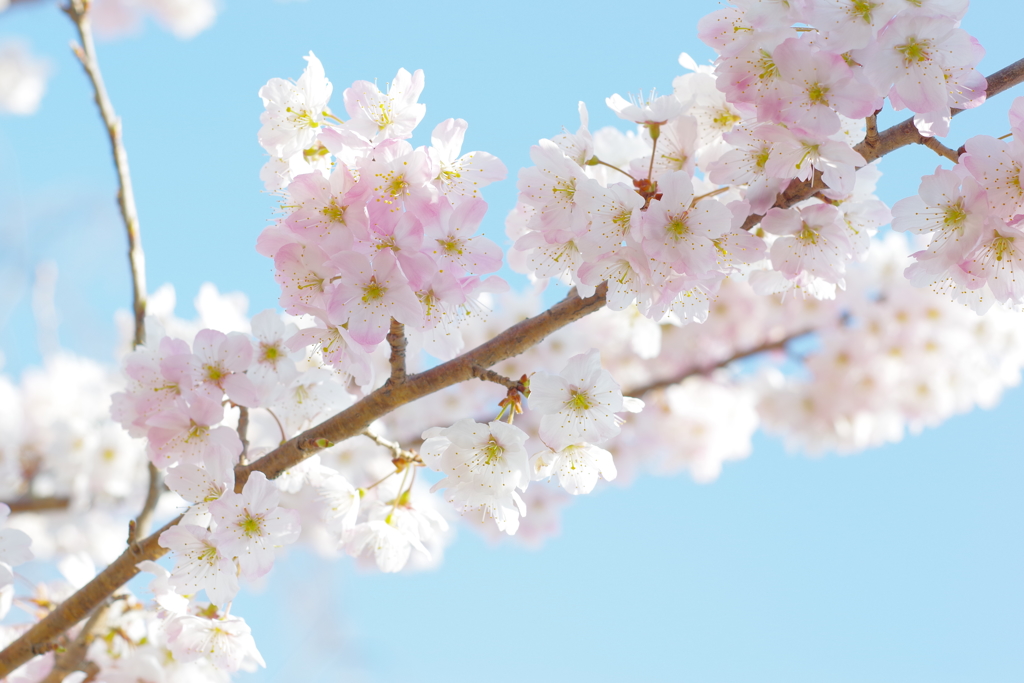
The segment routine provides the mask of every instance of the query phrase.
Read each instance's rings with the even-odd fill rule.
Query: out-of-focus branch
[[[56,655],[53,668],[39,683],[61,683],[66,676],[76,671],[83,671],[94,676],[98,671],[98,667],[93,663],[86,661],[89,646],[106,625],[106,619],[111,603],[107,602],[97,607],[89,618],[79,634],[63,651]]]
[[[867,138],[853,148],[869,163],[898,149],[913,144],[924,144],[934,149],[918,131],[912,117],[879,133],[876,138]],[[1024,58],[987,77],[986,97],[991,98],[1024,81]],[[792,183],[776,200],[775,207],[788,208],[815,195],[822,186],[815,183],[817,177],[809,180]],[[748,217],[742,226],[743,230],[750,230],[759,224],[763,216],[754,214]],[[951,115],[955,116],[966,110],[951,108]],[[942,154],[956,162],[955,151],[952,157]]]
[[[148,465],[149,485],[146,498],[142,509],[136,519],[130,523],[128,543],[130,547],[135,545],[139,536],[147,536],[152,521],[152,517],[163,490],[163,480],[160,472],[151,461]]]
[[[738,352],[727,358],[712,364],[697,368],[691,368],[673,377],[660,379],[625,391],[623,395],[639,398],[651,391],[664,388],[681,382],[691,377],[699,375],[707,375],[734,362],[762,353],[783,348],[790,342],[813,332],[813,328],[789,334],[779,340],[767,341],[758,346]]]
[[[248,452],[249,442],[247,437],[247,433],[249,424],[249,412],[247,407],[243,406],[237,406],[239,410],[239,415],[237,429],[237,433],[242,444],[242,449],[239,461],[243,465],[248,465]]]
[[[27,496],[11,501],[4,501],[9,507],[12,514],[16,513],[31,512],[41,512],[67,509],[70,505],[70,499],[66,497],[33,497]]]
[[[72,44],[72,50],[82,65],[93,86],[95,99],[110,140],[119,183],[118,201],[128,238],[128,253],[133,285],[133,308],[135,325],[133,347],[144,343],[144,323],[146,304],[146,292],[144,254],[142,249],[137,212],[132,187],[126,150],[123,143],[121,121],[115,112],[108,96],[98,64],[89,16],[90,0],[69,0],[69,4],[63,8],[75,25],[80,39],[80,45]]]

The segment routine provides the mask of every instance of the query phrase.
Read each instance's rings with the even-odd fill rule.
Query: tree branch
[[[146,305],[145,267],[137,213],[130,175],[126,150],[123,144],[121,122],[115,112],[107,94],[97,59],[88,11],[89,0],[69,0],[69,4],[63,9],[76,26],[81,45],[72,44],[72,50],[82,65],[93,86],[95,100],[109,137],[119,183],[118,202],[128,237],[128,254],[133,286],[133,307],[135,325],[133,347],[144,344],[144,324]]]
[[[248,465],[248,454],[249,442],[247,438],[247,434],[249,425],[249,412],[247,407],[238,405],[239,413],[238,423],[236,431],[242,444],[242,449],[239,461],[243,465]]]
[[[61,603],[45,617],[0,652],[0,678],[4,677],[36,655],[52,649],[52,641],[85,618],[117,590],[140,572],[136,565],[143,560],[157,560],[168,551],[158,544],[159,535],[182,520],[179,516],[133,547],[129,547],[112,563],[87,584]]]
[[[408,376],[402,384],[386,384],[335,416],[291,439],[248,466],[236,468],[236,490],[240,491],[251,471],[260,471],[272,479],[324,448],[323,444],[334,444],[361,433],[374,421],[401,406],[450,386],[473,378],[474,366],[486,368],[529,349],[560,328],[604,306],[608,286],[602,283],[593,296],[581,300],[573,289],[566,298],[543,313],[514,325],[492,339],[459,357],[423,372]]]
[[[148,534],[154,512],[163,490],[163,482],[161,472],[153,463],[149,461],[148,466],[149,485],[146,498],[142,509],[136,519],[130,523],[128,545],[135,546],[138,537]]]
[[[471,368],[474,377],[483,381],[494,383],[502,386],[508,389],[517,391],[521,393],[526,393],[526,389],[522,381],[512,379],[504,376],[492,370],[476,365]]]
[[[958,164],[959,154],[955,151],[946,146],[933,137],[922,136],[918,143],[934,151],[939,155]]]
[[[769,351],[784,348],[789,342],[816,331],[813,329],[801,330],[774,341],[767,341],[756,347],[739,352],[730,357],[709,365],[699,368],[690,368],[676,376],[657,380],[622,393],[626,396],[640,398],[648,392],[680,383],[693,376],[700,375],[707,375],[736,361]]]
[[[64,497],[44,497],[38,498],[26,496],[12,501],[4,501],[9,506],[11,514],[27,512],[40,512],[58,510],[66,510],[70,505],[70,498]]]

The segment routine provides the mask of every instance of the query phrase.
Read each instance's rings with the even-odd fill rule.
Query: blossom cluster
[[[369,356],[386,338],[392,321],[402,324],[418,344],[439,358],[450,358],[463,347],[457,327],[473,311],[479,294],[507,287],[498,277],[480,278],[502,266],[501,248],[476,232],[487,210],[479,189],[505,176],[505,166],[487,152],[460,153],[467,125],[462,119],[447,119],[433,130],[430,147],[413,147],[408,140],[425,113],[425,106],[417,101],[424,85],[423,72],[400,70],[385,93],[367,81],[357,81],[342,94],[348,121],[336,117],[328,107],[333,88],[319,60],[310,52],[307,68],[295,83],[273,78],[259,91],[265,106],[258,140],[271,157],[262,174],[268,189],[283,191],[282,208],[286,215],[262,232],[257,251],[274,259],[275,277],[282,289],[280,303],[289,314],[314,316],[317,321],[290,344],[294,348],[316,343],[327,361],[364,388],[374,383]]]
[[[947,135],[951,107],[970,108],[984,101],[986,81],[974,68],[984,53],[977,42],[958,26],[967,2],[908,3],[897,0],[869,4],[844,0],[810,0],[797,3],[742,2],[707,16],[700,24],[699,36],[720,54],[714,68],[698,67],[685,53],[679,61],[694,72],[675,79],[673,94],[626,99],[614,94],[606,102],[620,117],[640,125],[637,135],[591,134],[583,104],[580,129],[542,141],[530,151],[535,166],[519,173],[520,202],[507,221],[507,233],[516,243],[509,257],[513,267],[538,279],[559,277],[586,293],[605,280],[609,286],[609,306],[619,310],[635,303],[642,314],[658,321],[670,313],[682,321],[705,321],[710,299],[728,276],[741,273],[763,294],[793,290],[818,298],[830,298],[845,285],[847,263],[865,256],[871,234],[890,219],[887,209],[870,194],[859,191],[856,170],[867,164],[857,145],[866,135],[862,120],[878,111],[886,97],[896,109],[911,108],[921,135]],[[821,200],[795,207],[775,207],[780,194],[796,182],[821,182]]]
[[[930,237],[929,245],[914,254],[915,261],[906,271],[907,278],[917,286],[931,286],[983,314],[996,303],[1019,308],[1024,302],[1024,193],[1020,181],[1024,160],[1024,98],[1017,98],[1009,111],[1010,141],[986,135],[973,136],[966,141],[957,164],[950,170],[940,167],[922,179],[918,195],[898,201],[893,208],[893,229]]]
[[[510,408],[508,424],[495,420],[483,425],[470,418],[460,420],[448,428],[434,427],[423,432],[422,456],[428,466],[447,475],[433,489],[446,489],[446,497],[460,512],[481,511],[483,520],[493,519],[498,529],[512,535],[519,529],[519,517],[528,513],[519,491],[525,491],[531,480],[546,479],[557,474],[561,486],[571,494],[590,494],[599,479],[613,480],[617,474],[611,454],[597,445],[619,434],[621,420],[616,414],[625,411],[638,412],[644,404],[637,399],[625,398],[610,373],[601,367],[597,349],[571,357],[565,368],[557,375],[538,371],[529,381],[529,409],[540,419],[539,436],[544,448],[529,456],[525,446],[530,434],[511,423],[514,413]]]

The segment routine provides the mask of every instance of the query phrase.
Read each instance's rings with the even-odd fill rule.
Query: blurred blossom
[[[27,45],[20,41],[12,40],[0,43],[0,113],[8,113],[18,115],[31,115],[37,110],[46,88],[46,83],[51,71],[49,64],[46,60],[34,57],[29,51]],[[5,9],[7,0],[0,0],[0,10]]]

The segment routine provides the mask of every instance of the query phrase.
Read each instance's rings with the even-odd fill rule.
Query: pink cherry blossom
[[[425,114],[425,105],[416,102],[424,87],[423,70],[411,74],[402,67],[389,85],[386,93],[382,93],[375,84],[364,81],[357,81],[343,93],[346,110],[351,118],[347,123],[347,127],[364,136],[378,141],[389,138],[404,139],[410,136]]]
[[[341,253],[330,262],[341,276],[328,307],[331,321],[337,324],[348,323],[348,331],[354,341],[368,346],[383,342],[389,328],[391,317],[407,325],[418,327],[422,322],[422,308],[402,271],[398,268],[398,261],[390,251],[384,249],[371,260],[364,255],[353,252]]]
[[[300,529],[298,512],[278,507],[280,493],[261,471],[252,472],[240,494],[231,492],[210,503],[209,509],[217,526],[210,540],[225,557],[235,557],[239,562],[243,576],[252,580],[264,575],[272,568],[276,548],[292,543],[298,538]]]

